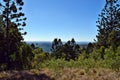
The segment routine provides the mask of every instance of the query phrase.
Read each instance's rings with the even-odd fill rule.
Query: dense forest
[[[34,44],[28,45],[24,40],[23,35],[27,36],[27,32],[24,32],[23,29],[26,25],[25,21],[27,19],[22,11],[22,6],[23,8],[24,2],[21,0],[3,0],[3,3],[0,3],[0,71],[17,70],[26,70],[37,69],[48,68],[57,70],[65,68],[76,68],[87,69],[85,70],[92,68],[104,68],[111,69],[116,71],[120,71],[120,5],[118,0],[106,0],[106,3],[100,14],[98,16],[98,21],[96,21],[96,26],[98,29],[98,33],[96,36],[96,40],[95,40],[87,45],[87,47],[80,47],[76,42],[74,38],[73,38],[65,43],[63,43],[61,39],[55,38],[52,43],[51,49],[51,53],[45,52],[41,48],[37,47],[36,48]]]

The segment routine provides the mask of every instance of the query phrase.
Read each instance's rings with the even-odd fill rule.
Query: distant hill
[[[52,42],[42,41],[26,41],[27,44],[31,45],[32,43],[36,46],[34,47],[39,47],[43,49],[44,52],[50,52],[52,44]],[[77,44],[78,44],[82,47],[86,47],[89,42],[77,42]],[[64,41],[63,43],[65,43]]]

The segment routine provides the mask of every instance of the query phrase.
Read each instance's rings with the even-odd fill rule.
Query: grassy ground
[[[16,71],[6,71],[0,72],[0,80],[120,80],[120,73],[119,71],[117,72],[110,69],[100,68],[83,69],[77,68],[64,68],[59,70],[55,70],[46,68],[44,69],[40,69],[38,70],[34,69],[30,70]]]

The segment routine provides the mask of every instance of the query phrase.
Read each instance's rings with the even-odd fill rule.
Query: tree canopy
[[[118,2],[118,0],[106,0],[106,4],[105,4],[104,8],[99,16],[97,23],[98,31],[97,40],[98,46],[102,46],[107,47],[111,46],[116,47],[120,44],[119,39],[120,41],[120,6]]]

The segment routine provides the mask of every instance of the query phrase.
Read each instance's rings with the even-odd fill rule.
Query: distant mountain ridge
[[[39,47],[43,49],[44,52],[50,52],[51,50],[52,42],[48,41],[26,41],[26,43],[30,45],[33,44],[36,46],[34,47]],[[83,47],[86,47],[89,42],[75,42],[78,44]],[[63,43],[65,43],[64,41]]]

